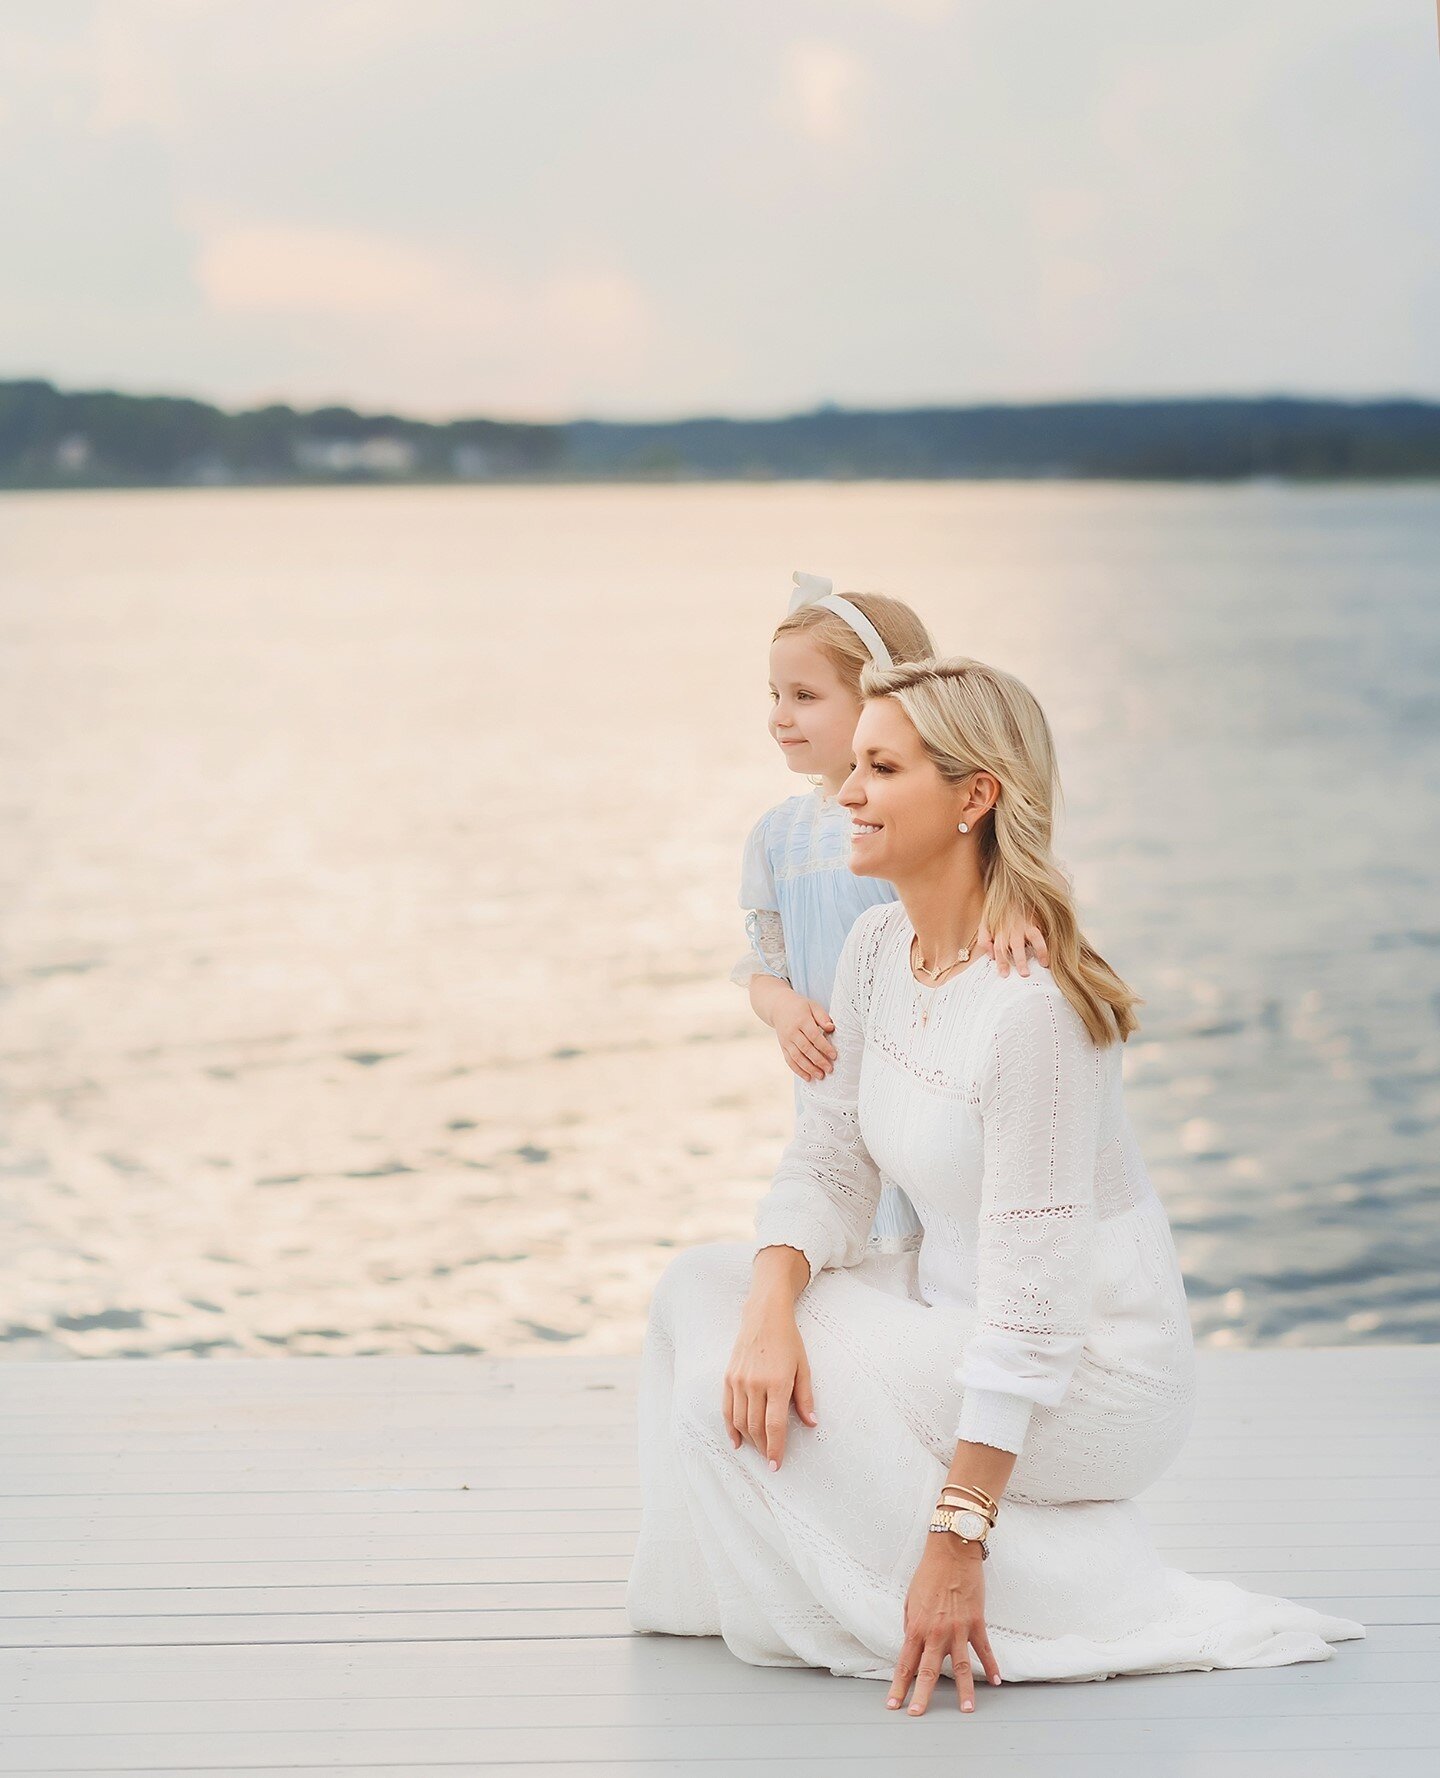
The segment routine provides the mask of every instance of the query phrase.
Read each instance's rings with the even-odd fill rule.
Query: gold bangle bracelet
[[[942,1497],[947,1493],[952,1493],[965,1498],[980,1509],[993,1516],[999,1513],[998,1503],[984,1491],[964,1484],[947,1484],[941,1490]]]
[[[975,1484],[961,1483],[954,1483],[947,1480],[943,1487],[971,1494],[990,1505],[998,1507],[998,1502],[987,1491]]]
[[[967,1491],[947,1488],[941,1491],[943,1495],[950,1495],[957,1499],[962,1499],[988,1513],[995,1513],[999,1511],[997,1503],[979,1497]]]

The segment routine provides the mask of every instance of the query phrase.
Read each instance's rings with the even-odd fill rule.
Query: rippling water
[[[791,1078],[726,972],[742,941],[734,888],[742,835],[761,807],[798,787],[767,737],[766,647],[796,565],[911,598],[943,644],[1018,671],[1052,714],[1069,798],[1062,845],[1092,937],[1147,1000],[1127,1060],[1130,1110],[1177,1232],[1199,1335],[1215,1342],[1437,1339],[1437,1134],[1440,1130],[1440,489],[1175,489],[1033,484],[490,490],[285,491],[5,497],[0,503],[3,806],[0,810],[0,1352],[12,1355],[638,1349],[650,1286],[674,1246],[748,1236],[750,1213],[787,1132]]]

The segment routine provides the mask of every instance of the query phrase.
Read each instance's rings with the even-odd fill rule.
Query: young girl
[[[812,775],[813,791],[790,796],[759,817],[744,845],[739,896],[751,947],[731,970],[731,979],[748,988],[752,1009],[775,1032],[784,1058],[798,1080],[819,1080],[833,1068],[836,1052],[827,1034],[835,1029],[828,1011],[837,957],[855,919],[868,905],[897,898],[888,880],[853,875],[849,867],[851,817],[836,796],[851,770],[853,736],[862,705],[859,688],[861,670],[872,658],[883,666],[935,657],[937,651],[921,619],[906,603],[878,593],[833,595],[830,580],[797,572],[787,615],[776,630],[770,652],[770,729],[791,771]],[[886,1252],[916,1247],[923,1227],[904,1191],[886,1186],[876,1210],[870,1240]],[[1027,946],[1048,966],[1043,936],[1031,923],[1003,933],[997,946],[982,927],[974,949],[994,954],[1000,974],[1007,975],[1012,961],[1028,976]]]

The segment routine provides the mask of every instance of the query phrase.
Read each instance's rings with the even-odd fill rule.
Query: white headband
[[[788,616],[807,604],[819,605],[833,612],[852,628],[865,644],[874,663],[887,669],[894,665],[887,648],[873,624],[857,606],[832,591],[833,583],[829,578],[796,571],[791,575],[796,588],[791,595],[787,612]]]

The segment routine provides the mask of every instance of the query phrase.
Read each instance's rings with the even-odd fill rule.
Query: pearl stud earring
[[[958,831],[963,833],[968,831],[968,823],[963,821],[958,824]]]

